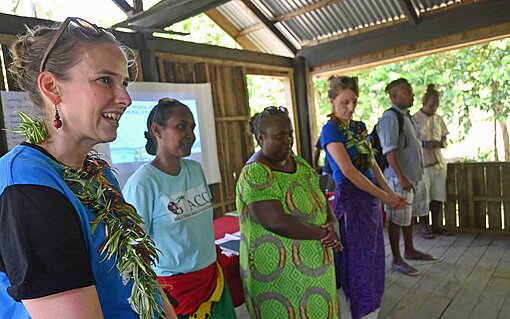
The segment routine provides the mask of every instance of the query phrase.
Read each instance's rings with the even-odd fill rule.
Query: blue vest
[[[19,184],[41,185],[53,188],[65,195],[74,207],[80,221],[85,243],[89,254],[90,265],[96,281],[96,288],[104,317],[111,318],[138,319],[139,315],[131,309],[128,299],[131,295],[132,279],[125,285],[123,284],[114,259],[104,260],[104,256],[97,253],[105,237],[104,223],[99,224],[93,236],[90,230],[90,221],[95,220],[96,216],[89,211],[77,198],[62,178],[62,168],[45,154],[35,148],[21,145],[16,147],[0,159],[0,195],[7,186]],[[24,319],[30,317],[23,304],[14,300],[7,292],[10,283],[5,273],[0,272],[0,319]],[[109,170],[105,175],[112,184],[118,188],[118,182]]]

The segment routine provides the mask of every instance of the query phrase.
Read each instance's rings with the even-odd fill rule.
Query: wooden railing
[[[446,226],[454,231],[481,232],[506,233],[510,234],[510,162],[488,162],[486,163],[458,163],[448,164],[447,175],[447,201],[444,206],[444,215]]]

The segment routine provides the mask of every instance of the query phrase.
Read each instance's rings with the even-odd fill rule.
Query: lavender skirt
[[[380,200],[377,199],[353,185],[348,179],[335,186],[334,214],[339,221],[340,227],[341,240],[344,247],[344,251],[335,253],[335,259],[337,283],[337,288],[342,288],[350,302],[351,311],[353,319],[358,319],[380,308],[382,296],[384,292],[385,276],[385,258],[381,204]]]

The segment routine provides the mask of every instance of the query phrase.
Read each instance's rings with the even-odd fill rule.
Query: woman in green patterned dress
[[[338,312],[333,255],[332,249],[342,249],[338,235],[336,221],[319,187],[318,178],[311,166],[302,158],[291,154],[293,139],[292,125],[285,107],[269,107],[251,118],[250,127],[261,149],[252,155],[242,170],[237,184],[236,195],[237,210],[240,214],[241,230],[240,267],[245,292],[247,308],[252,318],[302,318],[315,319],[338,318]]]

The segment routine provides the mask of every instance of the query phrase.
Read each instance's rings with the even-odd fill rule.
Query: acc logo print
[[[183,209],[177,205],[177,203],[173,201],[170,201],[167,206],[167,209],[171,212],[176,215],[179,215],[183,213]]]

